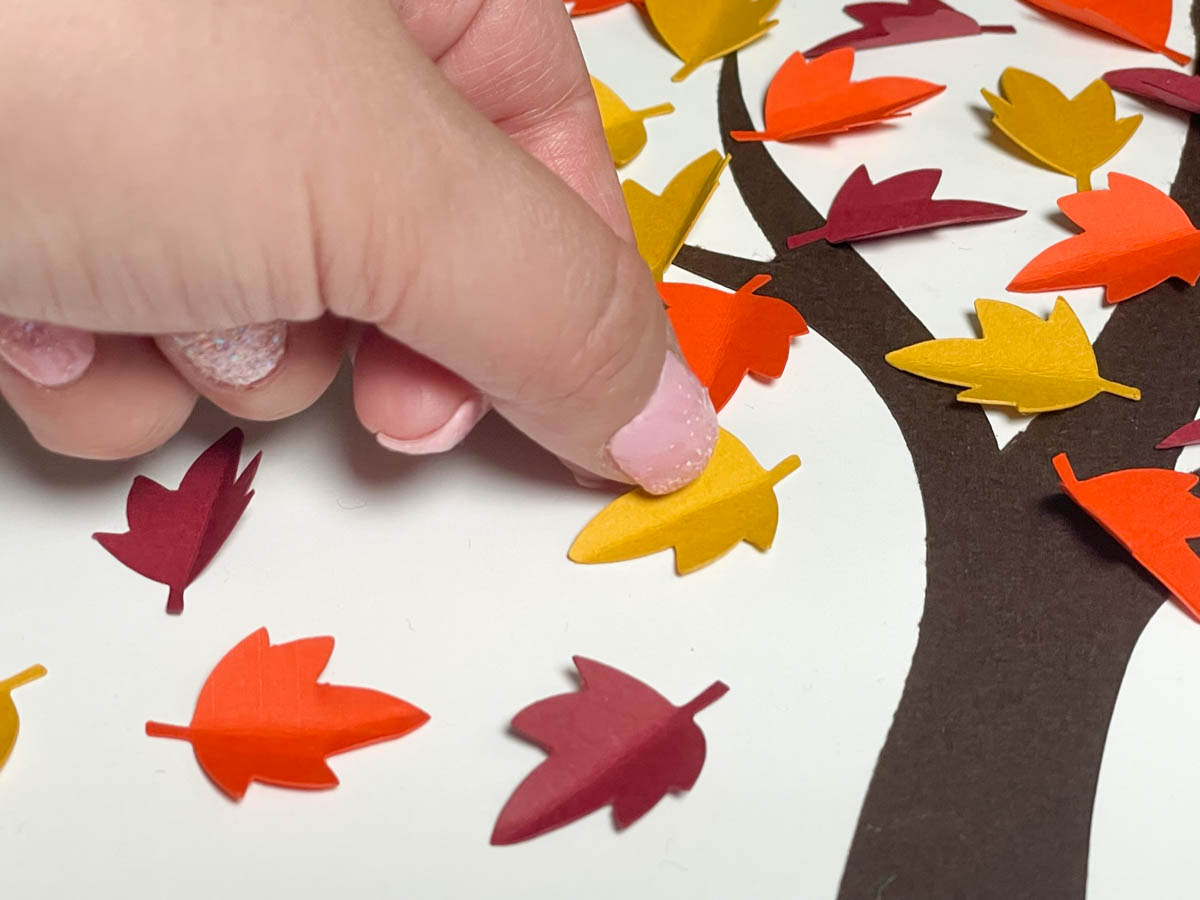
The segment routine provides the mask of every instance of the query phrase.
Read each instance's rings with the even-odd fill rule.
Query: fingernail
[[[26,378],[43,387],[61,387],[77,380],[91,364],[95,354],[95,340],[91,333],[65,327],[27,320],[15,319],[0,315],[0,357]]]
[[[642,411],[614,434],[607,444],[609,456],[620,470],[649,493],[665,494],[684,486],[700,475],[711,457],[718,435],[717,417],[707,392],[679,356],[670,350],[666,357],[657,387]]]
[[[195,369],[207,378],[222,385],[239,388],[249,387],[265,379],[278,368],[286,349],[287,324],[281,320],[268,323],[254,324],[233,328],[172,335],[170,340],[173,345]]]
[[[404,439],[391,436],[381,432],[376,435],[377,442],[388,450],[413,455],[425,455],[445,452],[458,445],[490,409],[490,404],[480,396],[476,395],[466,400],[444,424],[433,431],[415,438]]]

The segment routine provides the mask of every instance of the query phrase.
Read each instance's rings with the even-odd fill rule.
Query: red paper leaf
[[[189,741],[202,768],[219,788],[235,799],[242,799],[251,781],[308,789],[336,787],[338,779],[325,762],[327,757],[406,734],[428,721],[428,714],[403,700],[370,689],[316,683],[334,649],[333,637],[313,637],[271,646],[267,629],[261,628],[240,642],[216,666],[202,688],[190,726],[184,727],[147,721],[146,735]]]
[[[843,184],[832,202],[825,226],[788,237],[787,246],[792,249],[822,238],[832,243],[839,243],[945,226],[1008,219],[1024,215],[1025,210],[979,201],[930,199],[942,176],[942,169],[920,169],[902,173],[876,183],[872,182],[865,165],[860,165]]]
[[[1170,29],[1172,13],[1172,0],[1025,0],[1030,4],[1054,14],[1086,25],[1148,50],[1162,54],[1181,65],[1191,61],[1189,56],[1166,48],[1165,43]]]
[[[941,39],[970,36],[986,33],[1016,33],[1012,25],[994,25],[982,26],[973,18],[938,0],[910,0],[906,3],[890,2],[875,2],[857,3],[846,6],[843,11],[860,22],[863,27],[843,33],[815,46],[803,54],[809,59],[842,47],[852,47],[856,50]]]
[[[706,751],[704,735],[692,720],[695,714],[723,696],[729,688],[719,680],[683,707],[676,707],[647,685],[609,666],[578,656],[573,659],[584,684],[579,692],[550,697],[526,707],[513,719],[512,728],[551,754],[518,787],[500,813],[490,842],[497,845],[517,843],[567,824],[610,803],[618,830],[631,824],[655,806],[668,791],[689,791],[703,767]]]
[[[1187,75],[1174,70],[1152,67],[1148,68],[1130,68],[1110,71],[1102,75],[1103,79],[1112,89],[1137,96],[1157,100],[1175,108],[1200,115],[1200,76]]]
[[[237,468],[243,443],[243,432],[235,427],[206,450],[189,468],[178,489],[173,491],[144,476],[135,478],[127,499],[128,533],[97,533],[92,536],[118,560],[143,576],[169,586],[167,613],[182,613],[184,589],[200,574],[227,538],[244,511],[254,493],[250,488],[261,458],[259,452],[238,477]]]
[[[1200,618],[1200,560],[1186,542],[1200,537],[1200,499],[1191,492],[1200,480],[1197,475],[1162,469],[1135,469],[1119,470],[1081,481],[1076,478],[1066,454],[1060,453],[1053,458],[1053,464],[1061,480],[1064,491],[1128,550],[1136,560],[1169,589],[1195,617]]]
[[[782,375],[787,361],[792,337],[808,331],[802,315],[784,300],[753,293],[770,281],[770,275],[757,275],[733,293],[697,285],[677,283],[658,283],[659,293],[665,304],[685,359],[702,384],[708,389],[714,408],[719,411],[735,392],[746,374],[750,372],[765,378],[776,378]]]
[[[640,6],[643,0],[563,0],[568,5],[574,4],[570,11],[570,16],[579,16],[599,12],[629,3]]]
[[[1200,419],[1184,425],[1174,431],[1156,445],[1156,449],[1172,449],[1200,444]]]

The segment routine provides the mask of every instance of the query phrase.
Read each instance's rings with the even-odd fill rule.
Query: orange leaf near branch
[[[1165,43],[1169,34],[1172,17],[1172,0],[1026,0],[1030,4],[1048,12],[1104,32],[1141,48],[1161,54],[1181,65],[1188,64],[1190,57],[1166,47]]]
[[[629,3],[638,6],[642,6],[642,0],[565,0],[566,5],[572,6],[570,13],[571,17],[590,14],[602,11]]]

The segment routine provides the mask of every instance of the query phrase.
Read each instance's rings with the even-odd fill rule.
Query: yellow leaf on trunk
[[[647,118],[666,115],[674,111],[673,104],[666,103],[640,110],[633,110],[609,87],[593,77],[591,83],[596,96],[608,147],[615,164],[618,168],[626,165],[639,154],[646,144],[647,136],[643,121]]]
[[[777,20],[765,21],[778,4],[779,0],[645,0],[645,7],[653,26],[670,49],[684,62],[684,66],[672,77],[672,81],[681,81],[702,64],[730,53],[756,40],[777,24]]]

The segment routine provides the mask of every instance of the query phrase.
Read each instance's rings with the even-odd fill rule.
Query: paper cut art
[[[1170,29],[1172,16],[1172,0],[1026,0],[1029,4],[1056,15],[1088,26],[1140,47],[1163,55],[1182,66],[1190,61],[1190,56],[1169,49],[1165,45]]]
[[[943,91],[944,86],[913,78],[899,77],[878,77],[855,82],[850,80],[854,59],[854,50],[848,46],[809,60],[795,52],[784,62],[770,82],[765,98],[763,131],[731,131],[731,137],[741,142],[766,140],[787,141],[841,133],[908,115],[904,111]]]
[[[1174,276],[1194,286],[1200,278],[1200,236],[1182,208],[1168,195],[1138,179],[1115,172],[1108,175],[1109,189],[1064,196],[1057,205],[1084,232],[1056,243],[1038,255],[1019,272],[1007,289],[1017,292],[1032,292],[1104,286],[1108,303],[1116,303],[1133,297]]]
[[[591,83],[597,99],[607,143],[615,164],[618,168],[626,165],[640,153],[648,140],[643,120],[652,117],[665,115],[675,111],[670,102],[637,111],[630,109],[612,89],[593,77]]]
[[[715,560],[744,540],[765,552],[772,545],[778,524],[778,505],[773,486],[801,465],[797,456],[791,455],[766,472],[737,438],[722,429],[712,458],[701,477],[674,493],[655,496],[636,488],[613,501],[582,530],[568,552],[569,558],[578,563],[601,563],[621,561],[656,553],[674,546],[677,574],[687,574]]]
[[[1200,419],[1188,423],[1175,430],[1156,445],[1156,449],[1173,449],[1200,444]]]
[[[921,342],[887,354],[885,360],[898,369],[936,381],[970,388],[957,395],[959,401],[1014,406],[1023,414],[1065,409],[1082,404],[1103,391],[1134,400],[1140,399],[1140,390],[1101,378],[1092,346],[1080,322],[1066,300],[1059,297],[1047,321],[1015,304],[986,299],[976,300],[975,309],[983,335],[980,339],[940,339]]]
[[[3,769],[11,754],[18,736],[20,723],[19,716],[11,695],[14,689],[46,675],[47,671],[42,665],[34,665],[11,677],[0,681],[0,769]]]
[[[146,735],[190,741],[199,764],[214,783],[232,799],[242,799],[251,781],[295,788],[317,789],[335,787],[339,781],[326,763],[326,757],[405,735],[428,721],[428,714],[406,702],[378,691],[316,682],[334,650],[333,637],[312,637],[272,646],[267,630],[262,627],[245,638],[218,663],[203,686],[189,727],[147,721]]]
[[[749,372],[764,378],[777,378],[782,375],[787,362],[792,338],[808,332],[803,316],[782,299],[754,293],[770,281],[770,276],[760,275],[752,278],[734,293],[698,285],[678,283],[660,283],[657,288],[665,304],[681,349],[689,366],[708,391],[715,410],[722,409]]]
[[[1163,469],[1145,468],[1118,470],[1080,481],[1076,477],[1066,453],[1058,453],[1052,461],[1067,494],[1132,554],[1135,559],[1176,596],[1193,616],[1200,618],[1200,561],[1187,542],[1200,537],[1200,498],[1191,493],[1200,480],[1196,474]]]
[[[852,47],[857,50],[950,38],[972,36],[987,33],[1015,34],[1013,25],[981,25],[973,18],[938,0],[908,0],[908,2],[872,2],[849,4],[843,11],[860,22],[862,27],[838,35],[804,52],[804,56],[809,59],[842,47]]]
[[[654,194],[632,179],[622,182],[622,189],[633,227],[639,252],[649,267],[656,281],[660,281],[689,234],[715,189],[729,158],[714,150],[696,159],[672,178],[661,195]]]
[[[755,41],[777,24],[779,20],[766,20],[778,4],[779,0],[669,0],[643,0],[649,19],[663,41],[685,65],[671,78],[676,82],[681,81],[706,62],[722,57]]]
[[[1158,101],[1178,109],[1194,114],[1200,114],[1200,76],[1187,75],[1171,69],[1151,68],[1131,68],[1115,70],[1106,73],[1101,77],[1113,90]]]
[[[1095,169],[1115,155],[1136,131],[1142,119],[1141,114],[1116,120],[1114,99],[1108,85],[1098,78],[1070,100],[1046,79],[1020,69],[1008,68],[1001,74],[1000,85],[1006,100],[984,89],[982,93],[994,113],[993,123],[1020,147],[1048,166],[1075,178],[1079,191],[1091,190],[1090,176]]]
[[[614,668],[578,655],[573,659],[582,681],[581,690],[537,701],[517,714],[511,725],[517,733],[546,750],[550,756],[527,776],[501,810],[490,843],[501,846],[527,840],[569,823],[610,804],[616,829],[624,829],[650,811],[669,792],[690,791],[698,778],[706,758],[706,741],[693,717],[728,692],[728,686],[718,680],[690,702],[678,708],[647,685]]]
[[[966,200],[936,200],[931,198],[942,176],[942,170],[936,168],[911,170],[873,184],[865,165],[860,165],[846,180],[835,196],[823,226],[787,237],[787,247],[791,250],[822,238],[834,244],[946,226],[1008,219],[1023,216],[1026,211],[991,203]]]
[[[641,0],[565,0],[565,4],[572,7],[569,13],[572,16],[579,16],[599,12],[629,3],[639,6],[643,5]]]

